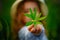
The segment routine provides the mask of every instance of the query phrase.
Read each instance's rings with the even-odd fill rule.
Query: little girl
[[[16,0],[14,4],[12,5],[11,12],[12,21],[11,25],[12,23],[11,29],[12,27],[12,40],[47,40],[47,38],[45,34],[45,30],[43,25],[45,24],[43,24],[44,20],[40,22],[42,22],[42,24],[37,24],[36,27],[36,29],[33,24],[28,27],[26,26],[26,22],[30,21],[31,19],[24,15],[26,13],[30,14],[30,10],[29,12],[30,8],[31,8],[34,13],[34,8],[38,9],[37,10],[37,14],[39,15],[39,13],[42,13],[41,18],[43,16],[47,16],[47,7],[44,2],[44,0]]]

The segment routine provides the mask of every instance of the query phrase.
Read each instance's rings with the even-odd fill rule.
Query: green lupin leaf
[[[40,22],[36,22],[36,24],[43,24]]]
[[[41,17],[39,20],[43,20],[48,16],[43,16],[45,17]]]
[[[41,12],[38,16],[38,19],[41,15]]]
[[[33,15],[34,13],[33,17],[35,21],[36,15],[36,8],[34,8],[34,12]]]
[[[26,16],[30,18],[32,18],[31,15],[26,13],[27,14],[23,14]]]
[[[34,15],[31,8],[30,9],[30,14],[32,19],[34,19],[33,16]]]
[[[34,22],[30,21],[26,23],[26,26],[28,26],[32,24]]]
[[[37,15],[35,19],[37,20],[40,19],[41,13]]]

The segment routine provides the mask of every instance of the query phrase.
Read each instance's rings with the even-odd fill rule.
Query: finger
[[[36,30],[37,34],[38,33],[40,32],[40,28],[37,27]]]
[[[42,31],[42,27],[38,26],[36,29],[38,34],[39,33]]]
[[[35,33],[35,28],[32,28],[30,31],[30,32]]]
[[[34,26],[35,25],[30,25],[28,28],[28,30],[31,30]]]
[[[36,33],[40,33],[42,28],[41,27],[39,23],[36,27]]]

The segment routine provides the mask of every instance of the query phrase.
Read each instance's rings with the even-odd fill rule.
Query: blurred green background
[[[59,31],[60,27],[60,0],[45,0],[46,3],[48,7],[49,13],[48,14],[47,21],[47,25],[48,35],[48,39],[51,40],[60,40],[60,29]],[[11,6],[15,0],[0,0],[0,40],[11,40],[11,33],[10,22],[11,18],[10,17],[10,10]]]

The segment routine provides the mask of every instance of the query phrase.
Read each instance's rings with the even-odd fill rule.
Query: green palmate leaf
[[[40,22],[36,22],[36,24],[43,24]]]
[[[39,18],[39,20],[43,20],[48,16],[44,16],[44,17]]]
[[[37,17],[38,19],[41,15],[41,13],[37,15]]]
[[[32,19],[34,19],[33,16],[34,15],[31,8],[30,9],[30,14]]]
[[[30,21],[26,23],[26,26],[28,26],[32,24],[34,22]]]
[[[30,18],[31,18],[31,15],[26,13],[27,14],[23,14],[26,16]]]
[[[36,8],[34,8],[34,12],[33,15],[34,13],[33,17],[35,21],[36,15]]]
[[[40,17],[41,17],[41,13],[37,16]]]
[[[40,19],[41,13],[37,15],[35,19],[37,20]]]

